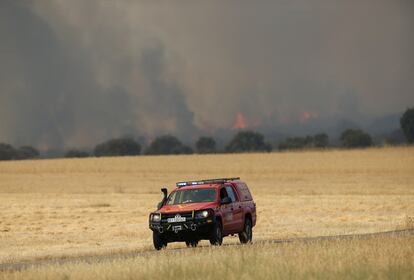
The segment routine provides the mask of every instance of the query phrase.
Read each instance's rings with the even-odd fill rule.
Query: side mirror
[[[158,203],[157,207],[158,211],[163,205],[166,200],[168,195],[168,191],[167,188],[162,188],[161,190],[163,194],[164,195],[162,200]]]
[[[232,202],[230,197],[226,197],[222,199],[221,202],[222,205],[229,204]]]

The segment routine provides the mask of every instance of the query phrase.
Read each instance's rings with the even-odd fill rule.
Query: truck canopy
[[[252,196],[246,184],[241,182],[238,182],[235,184],[237,189],[240,196],[240,200],[243,201],[249,201],[253,200]]]

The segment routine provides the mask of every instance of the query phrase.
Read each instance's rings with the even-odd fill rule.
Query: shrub
[[[410,108],[405,111],[400,120],[400,123],[402,131],[403,131],[408,143],[414,143],[414,108]]]
[[[105,156],[119,156],[138,155],[140,154],[141,148],[140,144],[135,141],[129,137],[124,138],[118,138],[109,140],[96,146],[94,150],[94,155],[98,157]]]
[[[196,148],[197,152],[201,154],[210,153],[214,153],[216,150],[216,143],[214,139],[210,137],[201,137],[197,140],[196,144]]]
[[[147,148],[145,153],[149,155],[173,154],[189,154],[193,153],[193,150],[189,147],[181,143],[176,137],[169,135],[166,135],[158,137],[156,139],[152,141],[148,148]]]
[[[324,148],[329,146],[329,138],[327,134],[322,133],[314,135],[313,140],[313,146],[316,147],[320,148]]]
[[[39,151],[33,147],[29,146],[23,146],[16,150],[16,158],[19,159],[29,159],[38,158],[39,156]]]
[[[260,151],[264,151],[271,152],[271,144],[265,143],[263,135],[259,133],[251,131],[239,131],[234,137],[228,144],[225,148],[226,151],[231,153],[244,152]]]
[[[373,142],[371,136],[363,131],[359,129],[346,129],[341,135],[340,139],[343,147],[351,148],[362,147],[368,147],[373,145]]]
[[[8,144],[2,143],[0,143],[0,160],[11,160],[16,158],[17,157],[17,153],[16,149],[12,146]]]
[[[313,136],[299,137],[288,138],[288,139],[278,145],[279,150],[284,150],[311,148],[324,148],[328,146],[329,144],[329,136],[323,133],[321,133]]]

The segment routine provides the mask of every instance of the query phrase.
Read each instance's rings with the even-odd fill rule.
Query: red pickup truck
[[[166,246],[170,242],[186,242],[187,246],[196,247],[199,241],[204,239],[209,240],[212,245],[221,245],[224,236],[237,234],[241,243],[247,243],[252,241],[252,229],[256,223],[256,205],[253,200],[252,196],[247,185],[238,178],[221,178],[219,179],[208,179],[195,181],[179,182],[175,185],[178,187],[169,194],[166,188],[160,190],[164,193],[164,197],[158,206],[158,210],[149,214],[149,227],[153,232],[153,242],[155,249],[159,250]]]

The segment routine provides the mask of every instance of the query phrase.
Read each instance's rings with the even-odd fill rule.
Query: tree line
[[[271,144],[265,141],[264,135],[260,133],[247,130],[236,133],[223,149],[218,149],[217,144],[214,138],[205,136],[200,137],[195,143],[195,150],[191,147],[182,143],[179,139],[171,135],[166,135],[155,138],[144,150],[141,144],[130,137],[111,139],[95,146],[94,150],[90,153],[86,151],[74,149],[66,151],[64,156],[70,158],[79,158],[93,156],[99,157],[108,156],[117,156],[154,155],[185,154],[199,153],[197,154],[220,153],[261,152],[270,152],[273,148]],[[328,135],[323,133],[314,135],[310,135],[302,137],[291,137],[278,144],[277,149],[282,151],[287,150],[307,149],[316,148],[326,148],[331,146]],[[370,135],[362,130],[358,129],[347,129],[340,134],[340,147],[349,148],[362,148],[374,145],[374,141]],[[39,157],[39,151],[33,147],[27,146],[16,148],[8,144],[0,143],[0,160],[34,159]],[[406,111],[402,116],[400,120],[401,128],[406,138],[408,143],[414,143],[414,107]]]
[[[17,148],[16,148],[9,144],[4,143],[0,143],[0,160],[18,160],[29,159],[38,158],[40,154],[38,150],[30,146],[24,146]]]
[[[166,135],[155,138],[144,150],[141,145],[131,137],[112,139],[97,145],[91,155],[98,157],[107,156],[113,156],[138,155],[142,154],[147,155],[152,155],[191,154],[196,153],[203,154],[225,152],[231,153],[242,152],[271,151],[272,148],[270,144],[265,142],[263,134],[251,131],[239,131],[234,137],[226,146],[224,150],[218,150],[216,142],[214,138],[205,136],[200,137],[195,143],[195,149],[183,143],[177,138],[171,135]],[[66,157],[82,157],[86,154],[80,151],[72,150],[66,153]]]

